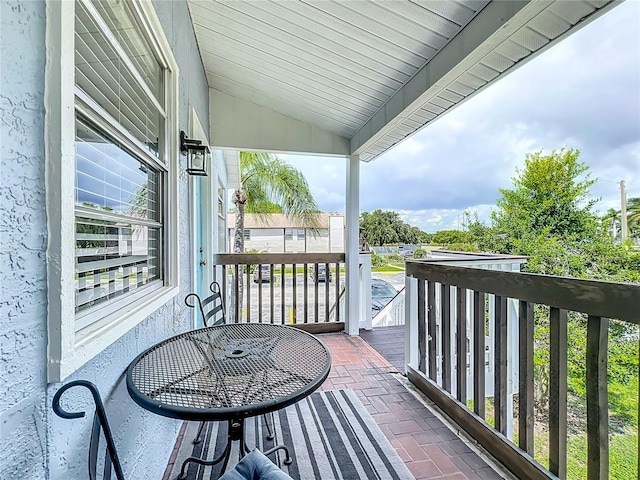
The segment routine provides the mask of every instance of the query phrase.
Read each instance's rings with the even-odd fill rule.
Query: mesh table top
[[[220,420],[257,415],[282,408],[298,401],[316,390],[328,375],[331,363],[330,355],[323,343],[308,333],[291,327],[267,324],[232,324],[200,329],[181,334],[161,342],[139,355],[130,365],[127,371],[127,386],[132,399],[144,408],[165,416],[189,420]]]

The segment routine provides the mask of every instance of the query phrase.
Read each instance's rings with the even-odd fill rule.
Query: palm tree
[[[240,188],[236,190],[233,196],[233,202],[236,206],[236,219],[234,243],[234,253],[244,253],[244,213],[251,213],[259,215],[265,215],[278,209],[286,215],[300,220],[304,226],[316,231],[319,226],[319,211],[318,206],[309,189],[308,183],[300,171],[271,154],[254,152],[240,152]]]
[[[307,181],[300,171],[271,154],[255,152],[240,152],[240,187],[234,192],[232,200],[236,207],[234,246],[234,253],[244,253],[244,220],[245,212],[264,216],[275,211],[279,211],[290,217],[299,219],[304,226],[311,229],[312,234],[316,233],[319,226],[319,211],[318,206],[310,191]],[[242,303],[242,281],[240,287],[237,301]]]
[[[627,222],[629,231],[632,236],[640,234],[640,197],[634,197],[628,199],[627,204]]]

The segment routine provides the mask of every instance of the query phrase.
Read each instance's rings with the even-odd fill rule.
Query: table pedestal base
[[[228,428],[227,443],[223,452],[219,457],[209,461],[196,457],[188,457],[182,464],[181,472],[177,478],[179,480],[184,480],[187,475],[187,465],[192,462],[204,466],[213,466],[223,461],[221,472],[222,476],[227,467],[231,452],[232,446],[232,442],[239,441],[239,461],[251,450],[246,445],[244,426],[244,418],[240,419],[232,420],[228,420]],[[269,455],[279,450],[284,450],[286,456],[284,463],[287,465],[291,464],[292,462],[288,449],[285,445],[278,445],[264,452],[264,455]]]

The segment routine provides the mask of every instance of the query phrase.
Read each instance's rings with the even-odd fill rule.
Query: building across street
[[[245,214],[244,239],[245,252],[254,251],[269,253],[297,253],[344,252],[345,244],[345,219],[344,214],[336,213],[320,213],[319,218],[320,227],[315,231],[304,227],[300,220],[281,214],[267,214],[263,215]],[[235,214],[229,214],[229,251],[233,251],[233,244],[235,233]]]

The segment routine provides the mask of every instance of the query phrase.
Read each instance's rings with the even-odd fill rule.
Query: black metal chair
[[[211,294],[203,300],[197,293],[189,293],[185,298],[185,304],[192,308],[198,307],[205,327],[220,325],[226,323],[226,316],[221,293],[221,288],[218,282],[214,281],[209,286]],[[199,444],[202,440],[202,433],[207,422],[203,421],[200,425],[197,433],[192,444]],[[266,413],[264,418],[267,429],[267,439],[271,440],[275,439]]]
[[[185,304],[192,308],[198,307],[201,314],[204,326],[207,327],[223,324],[226,322],[226,318],[224,306],[222,298],[220,285],[215,280],[208,286],[212,294],[202,300],[197,293],[190,293],[185,298]],[[190,303],[190,299],[194,301],[194,303]]]
[[[97,388],[93,383],[83,380],[76,380],[63,385],[55,394],[53,399],[52,406],[55,413],[60,417],[66,419],[84,418],[86,412],[69,412],[63,409],[60,404],[60,400],[63,394],[68,390],[76,386],[82,386],[86,388],[91,392],[95,405],[95,410],[89,445],[88,468],[89,479],[94,480],[98,479],[97,472],[99,464],[98,453],[100,447],[101,429],[104,436],[106,445],[104,456],[103,474],[101,478],[106,479],[110,479],[114,471],[117,480],[124,480],[123,471],[116,450],[104,407],[100,394]]]
[[[90,439],[88,461],[88,480],[110,480],[114,473],[117,480],[125,480],[123,472],[104,407],[99,391],[94,383],[84,380],[75,380],[64,385],[55,393],[52,403],[53,411],[60,417],[66,419],[73,419],[85,417],[86,411],[70,412],[62,408],[60,401],[65,392],[73,387],[80,386],[87,388],[92,395],[95,405],[95,410]],[[255,475],[268,474],[270,478],[291,479],[283,472],[278,471],[276,466],[266,461],[263,455],[259,454],[261,458],[256,459],[256,453],[252,453],[241,460],[239,464],[229,474],[229,478],[239,478],[241,472],[251,471]],[[102,476],[98,478],[98,469],[101,463],[98,456],[101,443],[105,445],[104,460],[102,467]],[[104,437],[105,442],[101,442],[101,432]]]

